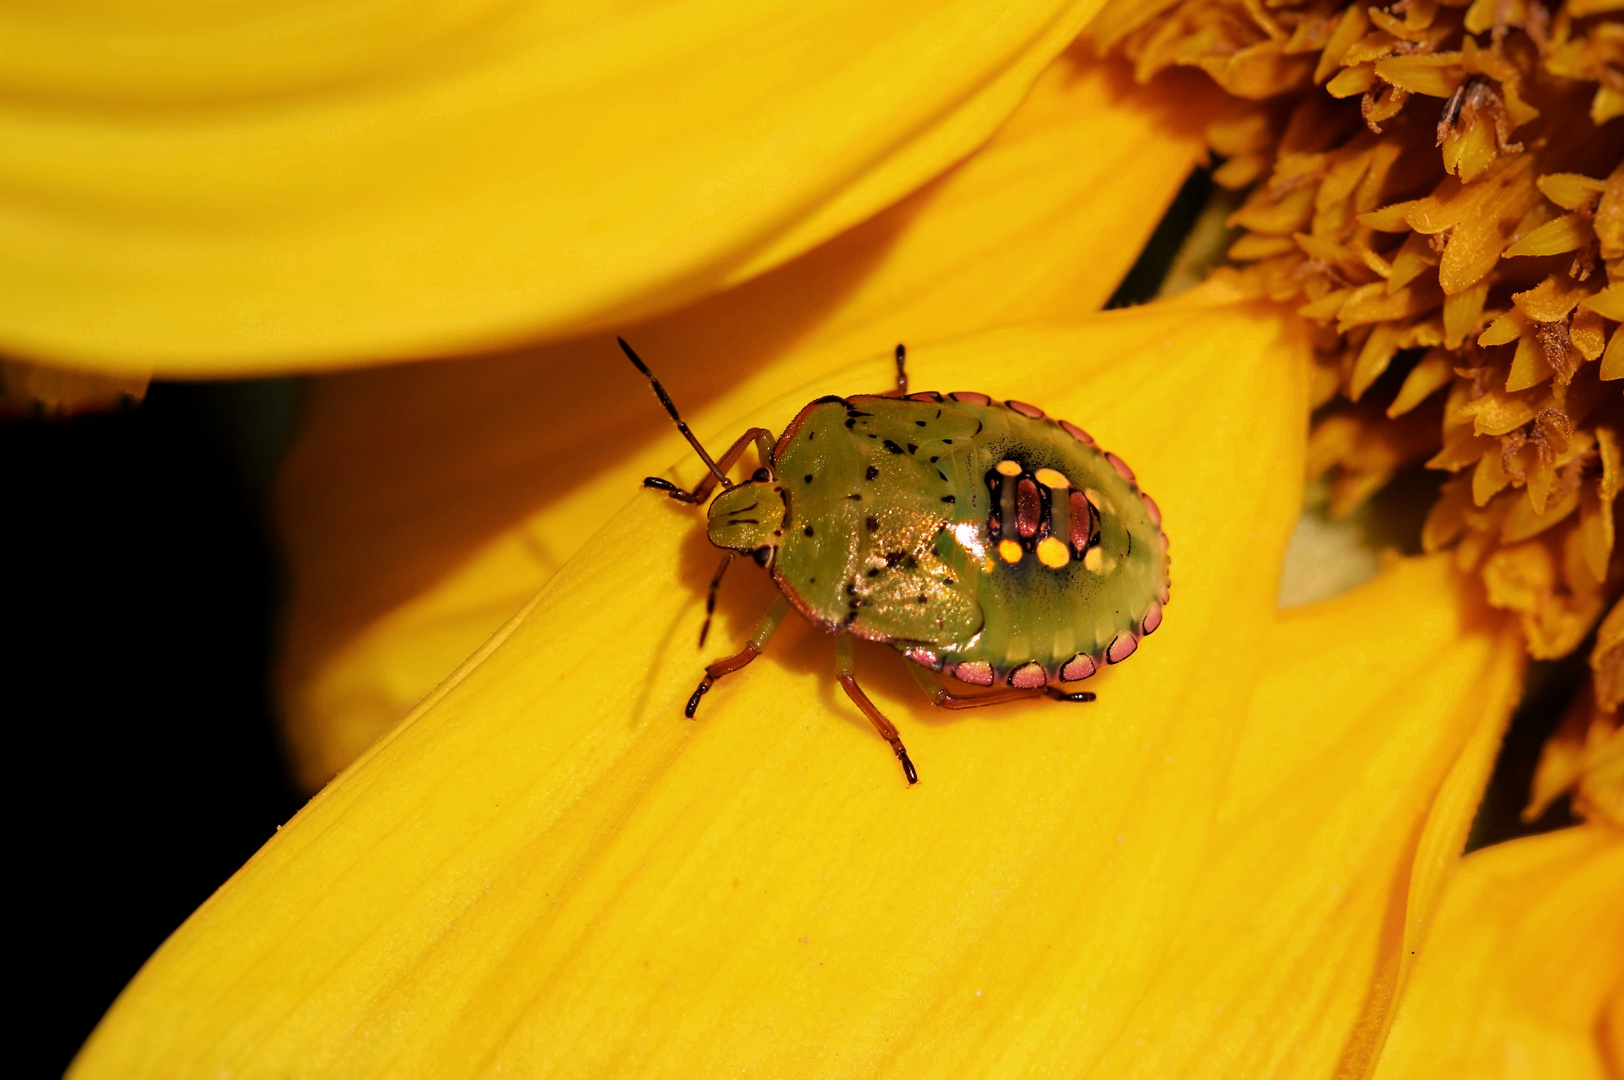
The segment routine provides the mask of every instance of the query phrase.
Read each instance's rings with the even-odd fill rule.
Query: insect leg
[[[716,462],[718,468],[723,474],[737,462],[739,458],[752,443],[756,445],[765,465],[770,459],[772,443],[771,432],[763,428],[751,428],[741,435]],[[718,474],[709,473],[689,492],[670,481],[660,477],[646,477],[642,486],[664,491],[672,498],[685,503],[701,503],[706,501],[719,482]]]
[[[837,634],[836,639],[837,679],[845,692],[871,722],[879,733],[889,744],[901,763],[907,780],[910,785],[917,783],[918,776],[895,727],[873,704],[856,682],[850,634]]]
[[[685,717],[692,719],[701,700],[717,679],[745,667],[762,653],[767,642],[785,617],[789,609],[789,599],[781,594],[762,619],[743,650],[738,653],[707,665],[704,677],[690,698],[685,709]]]
[[[902,343],[898,343],[895,348],[896,383],[895,396],[901,398],[907,396],[909,384],[906,368],[906,346]]]
[[[994,705],[1045,696],[1064,701],[1085,702],[1094,700],[1095,695],[1089,691],[1067,693],[1054,688],[1046,687],[1040,690],[1002,689],[983,694],[971,695],[956,695],[934,679],[928,669],[909,661],[907,668],[934,705],[946,709],[959,710]]]
[[[1096,695],[1089,691],[1083,691],[1067,692],[1053,686],[1046,686],[1043,691],[1046,696],[1057,701],[1080,703],[1086,703],[1096,700]]]
[[[724,557],[710,584],[707,594],[705,618],[699,636],[698,644],[702,648],[705,644],[711,624],[713,616],[720,585],[725,574],[737,553],[729,551]]]

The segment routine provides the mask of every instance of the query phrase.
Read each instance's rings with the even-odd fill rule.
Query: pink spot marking
[[[1063,681],[1079,681],[1089,678],[1098,671],[1098,666],[1093,657],[1085,653],[1078,653],[1061,668],[1060,676]]]
[[[990,664],[986,661],[975,661],[957,664],[951,671],[952,677],[969,684],[983,686],[992,686],[995,678]]]
[[[1011,686],[1020,689],[1039,689],[1047,684],[1047,673],[1043,666],[1034,661],[1026,664],[1016,669],[1009,674],[1008,681]]]
[[[1090,445],[1094,445],[1094,440],[1085,430],[1070,422],[1063,420],[1059,422],[1061,427],[1071,436],[1080,441]]]
[[[1141,628],[1141,634],[1147,636],[1153,633],[1161,624],[1163,616],[1161,605],[1157,603],[1152,605],[1142,621]]]
[[[1121,631],[1108,647],[1106,655],[1108,663],[1113,664],[1121,663],[1136,651],[1139,639],[1130,631]]]
[[[1044,418],[1045,414],[1043,410],[1033,405],[1015,400],[1008,400],[1004,404],[1012,410],[1028,418],[1037,419]]]
[[[940,394],[933,392],[920,392],[908,395],[908,400],[916,401],[935,402],[942,400]]]
[[[954,392],[949,395],[953,400],[978,405],[988,405],[991,401],[990,396],[982,393],[972,392]]]
[[[943,663],[941,656],[932,650],[920,647],[914,647],[905,651],[904,655],[910,660],[933,670],[941,670]]]
[[[1159,526],[1162,524],[1162,516],[1158,505],[1148,494],[1140,493],[1147,512],[1154,523]]]
[[[1107,452],[1106,457],[1115,470],[1125,479],[1131,483],[1136,482],[1136,478],[1134,473],[1130,467],[1119,457],[1113,453]]]

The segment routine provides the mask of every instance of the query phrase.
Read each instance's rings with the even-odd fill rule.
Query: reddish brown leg
[[[895,396],[899,398],[907,397],[909,384],[906,370],[906,351],[904,343],[898,343],[895,348],[896,381]]]
[[[874,705],[856,682],[849,634],[839,634],[836,638],[837,680],[845,692],[875,727],[880,736],[886,740],[901,763],[907,780],[910,785],[918,783],[918,776],[895,727]]]
[[[1043,696],[1062,701],[1087,702],[1095,700],[1095,694],[1085,691],[1068,693],[1054,687],[1028,690],[1009,688],[1001,688],[984,694],[970,695],[955,694],[936,681],[925,667],[909,662],[909,670],[934,705],[945,709],[958,710],[1001,704]]]
[[[685,709],[685,716],[690,719],[694,717],[701,699],[719,678],[737,671],[746,666],[762,653],[768,640],[787,614],[789,607],[789,600],[781,594],[758,625],[744,649],[738,653],[707,665],[704,677],[690,698]]]
[[[723,474],[732,467],[751,444],[756,443],[762,467],[768,467],[773,444],[771,431],[761,428],[751,428],[741,435],[717,461],[717,467]],[[660,477],[646,477],[642,486],[666,492],[672,499],[691,504],[705,502],[720,481],[715,473],[707,473],[694,489],[687,491],[670,481]]]

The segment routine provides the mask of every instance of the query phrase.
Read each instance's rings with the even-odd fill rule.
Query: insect
[[[1128,658],[1160,624],[1169,598],[1169,555],[1159,509],[1121,458],[1100,449],[1084,430],[1020,401],[995,401],[984,393],[909,393],[904,345],[895,347],[896,388],[888,394],[822,397],[806,405],[776,440],[766,428],[749,428],[717,459],[705,450],[649,368],[622,338],[622,347],[709,471],[691,491],[656,476],[642,482],[682,503],[708,503],[708,540],[727,552],[710,585],[700,643],[704,644],[724,572],[743,553],[768,570],[781,593],[740,652],[709,663],[684,712],[690,719],[715,682],[754,661],[791,608],[836,639],[836,680],[893,749],[910,785],[919,778],[895,727],[871,702],[856,680],[850,640],[857,636],[897,648],[934,706],[963,709],[1043,696],[1070,702],[1093,701],[1095,694],[1066,688]],[[749,481],[735,484],[727,473],[753,444],[761,463]],[[942,684],[939,672],[985,692],[963,694]]]

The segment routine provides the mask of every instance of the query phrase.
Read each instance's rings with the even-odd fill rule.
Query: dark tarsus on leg
[[[844,691],[870,721],[879,733],[889,744],[902,765],[907,782],[912,785],[918,782],[918,774],[901,740],[897,729],[874,705],[856,682],[850,635],[842,633],[836,635],[836,663],[837,679]]]
[[[881,736],[886,740],[901,763],[909,785],[919,782],[917,772],[893,724],[881,714],[858,685],[853,674],[838,675],[838,681],[848,696],[859,708],[875,727]]]
[[[716,474],[706,474],[692,491],[686,491],[670,481],[660,477],[646,477],[642,483],[644,487],[663,491],[675,500],[690,504],[702,503],[707,500],[719,481]],[[751,428],[739,437],[714,465],[725,476],[726,470],[732,467],[752,442],[756,443],[766,466],[771,447],[771,433],[764,428]],[[732,486],[730,481],[726,481],[725,486]]]
[[[763,652],[767,642],[789,611],[789,600],[780,594],[760,621],[744,649],[740,652],[707,665],[705,675],[689,700],[685,709],[685,717],[692,719],[701,700],[717,679],[743,668]],[[718,581],[721,575],[719,571],[717,577]]]
[[[1044,691],[1045,695],[1054,700],[1067,702],[1084,703],[1096,700],[1096,696],[1093,692],[1085,691],[1067,692],[1052,686],[1045,686]]]
[[[684,711],[685,716],[690,719],[694,717],[701,699],[718,679],[741,669],[761,655],[761,649],[752,641],[740,652],[707,665],[705,675],[690,698]]]
[[[734,558],[735,553],[729,552],[725,556],[714,575],[709,587],[707,595],[705,618],[699,635],[698,644],[701,649],[705,644],[712,621],[716,604],[719,587],[726,572]]]

